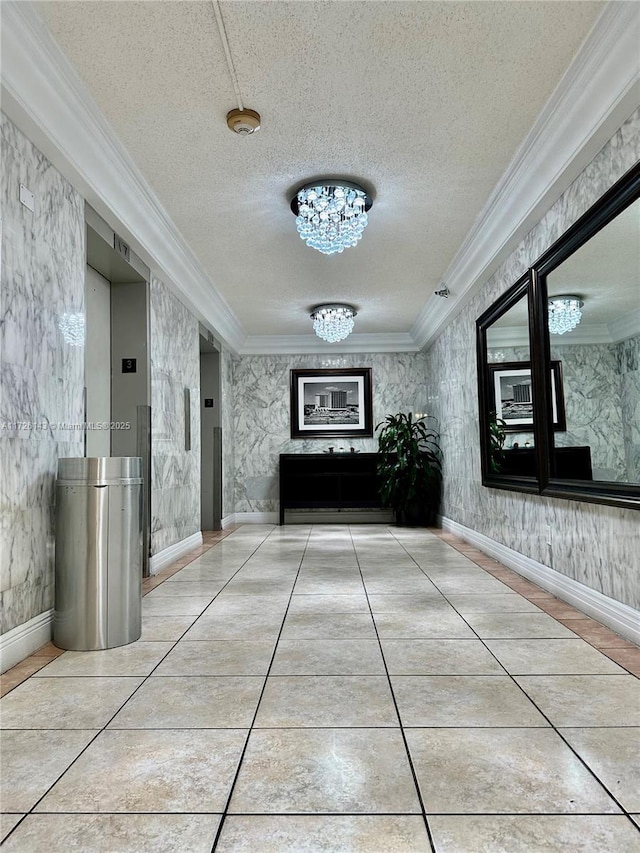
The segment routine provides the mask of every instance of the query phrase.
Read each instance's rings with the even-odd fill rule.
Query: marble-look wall
[[[155,554],[200,530],[200,362],[198,321],[158,278],[152,275],[150,297],[150,351],[151,373],[152,439],[151,540],[151,553]],[[191,401],[191,450],[185,450],[185,416],[184,389],[190,389]]]
[[[305,368],[372,367],[374,425],[383,420],[387,414],[402,411],[426,412],[426,363],[423,354],[403,353],[377,354],[338,354],[329,356],[298,355],[243,356],[235,361],[233,368],[235,481],[235,512],[277,511],[279,505],[278,494],[279,453],[292,452],[319,452],[335,441],[324,439],[290,439],[290,368]],[[377,451],[377,437],[365,439],[350,439],[344,443],[363,451]]]
[[[627,478],[627,482],[640,483],[640,334],[617,344],[616,353],[621,381],[623,440]]]
[[[234,366],[239,360],[223,346],[220,355],[221,405],[222,450],[222,519],[231,515],[235,512],[235,469],[234,404],[235,395],[234,384]]]
[[[0,115],[0,139],[2,159],[0,178],[2,213],[0,316],[1,322],[0,372],[0,633],[5,633],[53,607],[54,489],[58,457],[83,456],[84,386],[84,342],[70,343],[64,320],[84,320],[85,231],[83,199],[40,152],[4,115]],[[19,202],[19,184],[23,184],[36,195],[34,212]]]
[[[567,431],[555,433],[555,446],[589,446],[591,451],[593,478],[616,482],[634,482],[634,472],[628,463],[633,457],[629,445],[633,431],[631,422],[625,423],[625,408],[630,402],[634,387],[632,370],[627,375],[627,389],[623,388],[624,377],[623,372],[628,362],[621,357],[623,352],[636,359],[640,345],[640,336],[615,344],[592,344],[565,346],[551,345],[551,357],[562,361],[565,399]],[[629,395],[629,401],[625,401],[625,390]],[[635,376],[637,382],[638,373],[636,369]],[[639,429],[637,420],[635,430]]]
[[[526,271],[529,266],[618,179],[640,159],[640,113],[639,109],[625,123],[511,254],[430,348],[427,356],[431,412],[440,414],[443,425],[444,481],[443,510],[444,515],[619,601],[640,609],[640,586],[637,581],[640,564],[640,528],[638,512],[606,506],[486,488],[481,483],[475,343],[475,320]],[[546,545],[546,525],[551,529],[552,546]]]

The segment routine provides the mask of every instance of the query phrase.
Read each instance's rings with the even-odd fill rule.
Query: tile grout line
[[[354,541],[351,526],[348,527],[353,549],[365,594],[379,649],[382,659],[388,685],[398,722],[399,730],[403,743],[419,804],[425,828],[432,853],[437,853],[430,825],[427,818],[425,805],[407,739],[402,719],[400,713],[379,634],[378,629],[369,598],[368,592],[359,559],[356,545]]]
[[[129,701],[134,697],[150,677],[157,667],[175,647],[184,635],[185,631],[181,637],[173,643],[171,647],[163,657],[154,667],[148,675],[143,677],[141,682],[136,688],[123,702],[111,717],[107,721],[96,733],[93,737],[66,768],[57,776],[55,780],[38,799],[24,816],[20,822],[12,829],[2,843],[11,835],[26,816],[34,814],[41,814],[33,812],[52,789],[75,764],[78,760],[96,740],[99,736],[108,730],[108,726]],[[227,583],[238,573],[263,543],[261,542],[243,564],[232,576]],[[15,731],[44,731],[41,729],[4,729]],[[64,729],[63,731],[96,731],[93,729]],[[111,676],[114,677],[128,677],[137,678],[142,676]],[[72,676],[56,676],[55,678],[74,677]],[[136,729],[138,730],[152,731],[155,729]],[[109,729],[109,731],[119,731],[116,729]],[[160,729],[157,731],[164,731],[167,729]]]
[[[211,849],[210,853],[215,853],[227,818],[230,805],[244,760],[251,735],[253,731],[272,666],[278,649],[278,645],[285,623],[293,594],[310,540],[313,526],[310,526],[302,552],[287,604],[269,663],[251,722],[248,729],[243,748],[240,754],[237,766],[221,816]],[[272,529],[261,545],[274,533]]]
[[[142,598],[155,589],[160,586],[184,568],[210,551],[239,527],[235,527],[230,533],[222,537],[218,541],[211,543],[206,548],[204,544],[200,546],[201,552],[187,562],[164,577],[156,584],[149,589],[145,590],[144,585],[146,578],[142,578]],[[38,669],[31,673],[27,674],[5,692],[2,692],[0,698],[7,695],[53,661],[62,655],[67,650],[59,649],[57,654],[49,656],[47,658]],[[32,659],[44,656],[37,654],[41,649],[37,649],[34,653],[18,663],[0,676],[5,681],[11,680],[9,674],[15,668],[22,666]],[[152,578],[157,578],[164,572],[168,572],[175,563],[169,566],[162,572]],[[40,648],[45,648],[51,641]],[[175,561],[176,563],[180,562],[182,558]]]
[[[509,673],[492,651],[486,644],[483,638],[479,636],[473,627],[469,625],[470,629],[476,633],[477,638],[482,642],[484,646],[494,658],[500,666],[502,666],[511,681],[526,698],[536,709],[548,723],[548,727],[512,727],[507,726],[498,728],[522,728],[523,731],[529,728],[534,728],[549,729],[555,732],[567,746],[589,773],[604,790],[621,810],[623,814],[629,817],[629,813],[622,805],[615,796],[595,772],[577,752],[562,734],[543,710],[538,705],[534,700],[526,691],[522,685],[520,685],[516,679],[516,674]],[[430,580],[426,571],[416,562],[416,563],[424,574]],[[634,726],[622,726],[622,728],[637,728]],[[479,727],[472,728],[487,728],[491,729],[499,727]],[[466,622],[466,618],[456,610],[461,617]],[[605,727],[608,728],[620,728],[620,726]],[[615,675],[619,677],[619,674],[613,673],[610,675]],[[592,728],[590,727],[577,727],[580,728]],[[410,551],[406,552],[411,556]],[[527,677],[521,675],[518,677]],[[426,727],[430,729],[435,727]],[[463,729],[468,727],[459,727]],[[454,605],[450,605],[455,608]],[[520,595],[521,593],[516,593]]]
[[[543,594],[548,595],[563,606],[571,609],[577,615],[565,618],[570,621],[574,619],[582,619],[587,620],[595,627],[609,631],[616,637],[628,643],[636,650],[640,647],[618,634],[607,626],[592,617],[569,604],[531,581],[473,546],[469,546],[465,541],[450,534],[451,540],[443,538],[442,531],[438,532],[434,531],[434,535],[441,541],[453,548],[475,564],[484,571],[504,583],[507,588],[520,595],[528,601],[535,604],[536,599],[511,587],[501,578],[496,576],[479,561],[482,560],[490,560],[498,565],[500,571],[506,571],[514,575],[518,582],[526,583],[538,588]],[[614,649],[625,647],[605,646],[600,646],[582,635],[578,635],[590,645],[602,652],[606,648]],[[552,614],[546,613],[561,624],[565,624],[560,619]],[[623,664],[619,664],[633,675],[639,677],[637,673],[631,671]],[[466,546],[465,551],[460,548],[461,544]]]

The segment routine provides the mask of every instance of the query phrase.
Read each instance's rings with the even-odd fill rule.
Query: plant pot
[[[398,526],[403,526],[414,527],[418,526],[423,527],[428,525],[430,513],[428,507],[418,503],[408,505],[405,510],[398,510],[396,513],[396,522]]]

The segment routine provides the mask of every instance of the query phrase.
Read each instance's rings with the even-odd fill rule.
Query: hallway
[[[640,851],[640,680],[635,676],[634,647],[470,547],[453,547],[445,536],[428,530],[379,526],[290,526],[244,525],[153,588],[144,599],[142,641],[106,652],[61,654],[7,694],[0,702],[2,730],[2,829],[5,851],[36,851],[228,853],[247,850],[256,853],[490,853],[526,851]]]

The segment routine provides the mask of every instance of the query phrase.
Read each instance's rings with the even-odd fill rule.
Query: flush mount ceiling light
[[[291,209],[296,217],[296,225],[301,238],[311,247],[325,254],[341,253],[345,248],[356,246],[368,221],[367,211],[371,208],[373,202],[366,190],[357,184],[339,179],[314,180],[297,188],[291,203]]]
[[[317,305],[310,315],[316,335],[327,342],[333,343],[343,340],[354,330],[354,318],[357,313],[353,307],[347,304],[334,304]]]
[[[580,323],[582,316],[581,309],[585,303],[580,298],[574,295],[562,295],[550,297],[548,301],[548,327],[551,334],[561,335],[573,330]]]

